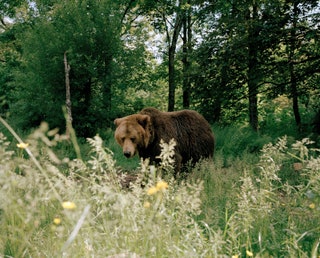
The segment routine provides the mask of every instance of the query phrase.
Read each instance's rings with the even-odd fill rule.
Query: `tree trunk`
[[[69,128],[72,127],[72,121],[73,121],[72,117],[71,102],[70,85],[69,74],[70,70],[70,66],[67,61],[67,55],[65,51],[64,55],[64,59],[65,75],[66,94],[66,102],[67,120],[66,131],[66,135],[69,136],[70,134]]]
[[[292,26],[290,34],[290,38],[289,61],[288,59],[289,64],[290,78],[290,83],[291,93],[293,101],[293,110],[296,124],[299,130],[301,129],[301,118],[299,110],[298,101],[298,94],[297,81],[295,72],[294,67],[294,55],[296,48],[296,36],[297,22],[299,10],[298,9],[298,3],[294,3],[293,13],[293,17]]]
[[[175,51],[171,49],[173,48],[171,47],[169,47],[169,62],[168,66],[169,70],[169,87],[168,106],[168,110],[169,112],[174,110],[175,100],[175,74],[174,61]]]
[[[296,124],[299,130],[300,130],[301,126],[301,118],[298,103],[298,95],[297,82],[294,70],[294,69],[292,62],[289,66],[290,72],[290,80],[291,92],[293,103],[293,110]]]
[[[249,87],[249,121],[250,125],[254,131],[258,131],[258,114],[257,101],[258,103],[256,84],[251,81],[249,81],[248,85]],[[251,73],[253,72],[249,72],[249,74]]]
[[[183,107],[187,109],[190,107],[190,90],[191,86],[190,77],[190,62],[189,60],[192,49],[191,42],[192,37],[191,22],[191,16],[190,11],[189,9],[184,12],[183,21],[183,56],[182,60],[183,66]],[[190,0],[188,2],[188,4],[190,4]]]
[[[112,82],[110,81],[112,80],[111,73],[111,69],[112,55],[107,55],[104,57],[104,61],[103,65],[104,67],[102,80],[103,82],[103,105],[105,112],[103,112],[103,114],[104,124],[111,125],[110,113],[111,109],[112,90],[111,89]]]
[[[249,23],[248,30],[248,76],[249,110],[249,123],[253,130],[258,131],[258,86],[258,52],[256,44],[256,40],[259,34],[258,30],[255,24],[257,17],[257,6],[258,5],[254,4],[251,12],[251,16],[249,13],[248,21]]]
[[[181,31],[182,23],[181,15],[178,12],[174,28],[171,44],[170,43],[170,42],[168,37],[169,45],[169,54],[168,52],[169,58],[169,62],[168,66],[169,70],[169,86],[168,107],[168,111],[172,111],[174,110],[175,100],[175,87],[176,89],[175,80],[175,67],[174,62],[175,64],[175,58],[176,46],[178,39],[180,31]]]

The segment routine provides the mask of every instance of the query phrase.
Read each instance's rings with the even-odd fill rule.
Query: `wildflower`
[[[76,207],[75,203],[68,201],[62,203],[62,207],[65,209],[72,210],[74,210]]]
[[[168,183],[165,182],[165,181],[161,181],[157,183],[156,187],[158,191],[162,191],[168,188]]]
[[[18,143],[17,146],[18,148],[22,149],[26,149],[29,145],[29,143],[25,143],[21,142],[22,143]]]
[[[54,218],[53,222],[55,225],[59,225],[61,223],[61,219],[57,217],[55,218]]]
[[[151,205],[150,202],[146,201],[144,204],[144,208],[150,208]]]
[[[309,206],[310,209],[314,209],[315,208],[315,204],[313,203],[312,202]]]
[[[238,255],[232,255],[232,258],[238,258],[240,256]]]
[[[246,253],[250,258],[251,256],[252,258],[253,254],[251,251],[247,250]]]
[[[153,195],[158,192],[158,188],[156,187],[152,187],[148,189],[147,194],[149,195]]]

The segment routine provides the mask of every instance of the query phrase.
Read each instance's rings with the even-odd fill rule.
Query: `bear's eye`
[[[130,140],[134,143],[136,139],[135,137],[131,137]]]
[[[121,137],[121,139],[122,144],[125,140],[124,136],[122,139]]]

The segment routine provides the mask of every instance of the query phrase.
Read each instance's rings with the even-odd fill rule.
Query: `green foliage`
[[[222,127],[214,126],[213,131],[215,135],[216,140],[215,161],[219,166],[223,167],[227,167],[231,166],[237,160],[245,158],[251,159],[251,163],[255,162],[264,144],[266,144],[273,140],[270,136],[257,133],[247,126],[243,125],[242,126],[236,126]]]
[[[268,101],[281,95],[286,94],[299,103],[305,98],[304,92],[310,92],[310,87],[315,87],[313,82],[318,76],[318,71],[313,69],[320,64],[311,57],[319,55],[318,38],[316,27],[318,12],[309,11],[319,2],[314,1],[285,3],[281,1],[271,1],[266,4],[260,1],[252,2],[227,4],[222,0],[213,5],[207,7],[212,11],[201,17],[204,23],[211,25],[201,32],[202,39],[200,47],[196,49],[194,56],[199,68],[193,76],[195,83],[193,91],[193,98],[195,103],[200,103],[200,109],[209,121],[216,122],[231,123],[236,120],[243,121],[247,117],[258,116],[257,110],[253,113],[250,107],[257,105],[258,94],[271,96]],[[302,123],[311,123],[310,119],[306,119],[299,107],[295,107],[295,121],[300,127],[299,114],[302,119]]]
[[[247,102],[254,103],[254,115],[258,117],[260,131],[275,127],[280,130],[289,129],[282,134],[292,134],[296,121],[302,131],[310,131],[313,125],[316,132],[319,124],[316,115],[319,111],[319,34],[317,29],[318,1],[284,3],[280,1],[235,3],[231,4],[219,0],[213,5],[201,2],[166,1],[161,3],[154,1],[116,1],[104,0],[97,3],[90,1],[51,1],[12,1],[8,3],[0,3],[1,22],[0,27],[0,112],[21,129],[29,130],[44,121],[55,127],[65,128],[61,108],[65,103],[65,80],[63,55],[66,51],[70,67],[71,96],[74,126],[79,136],[92,136],[107,127],[111,127],[114,118],[133,113],[147,106],[152,106],[167,110],[168,90],[168,77],[171,85],[170,103],[178,109],[190,102],[190,108],[199,111],[211,123],[215,122],[225,126],[250,121],[248,114],[253,112]],[[175,29],[171,24],[181,25],[179,18],[185,21],[188,32],[181,49],[181,39],[177,38],[176,60],[170,64],[175,66],[175,76],[168,76],[170,40]],[[293,105],[287,106],[283,116],[278,115],[279,104],[276,99],[285,95],[299,104],[292,113]],[[278,119],[282,119],[288,123],[288,128],[279,126]],[[300,115],[301,123],[296,119]]]
[[[110,110],[111,86],[113,66],[113,60],[117,55],[118,49],[122,46],[119,42],[119,28],[120,16],[117,12],[118,6],[111,1],[104,1],[100,3],[94,3],[89,1],[73,2],[56,1],[52,6],[52,12],[40,13],[38,17],[34,19],[34,25],[15,35],[23,50],[22,61],[22,66],[15,70],[13,99],[10,104],[10,110],[19,127],[28,128],[39,125],[41,121],[45,120],[54,126],[64,128],[64,118],[61,112],[61,108],[65,103],[65,74],[63,60],[63,56],[66,51],[68,62],[71,67],[70,75],[71,91],[71,98],[74,124],[79,136],[83,136],[95,134],[97,128],[101,128],[111,122],[107,111]]]

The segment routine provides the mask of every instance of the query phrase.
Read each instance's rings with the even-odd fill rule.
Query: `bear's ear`
[[[150,122],[150,116],[148,115],[138,115],[137,117],[137,121],[145,130]]]
[[[118,118],[114,120],[114,124],[118,127],[123,120],[122,118]]]

